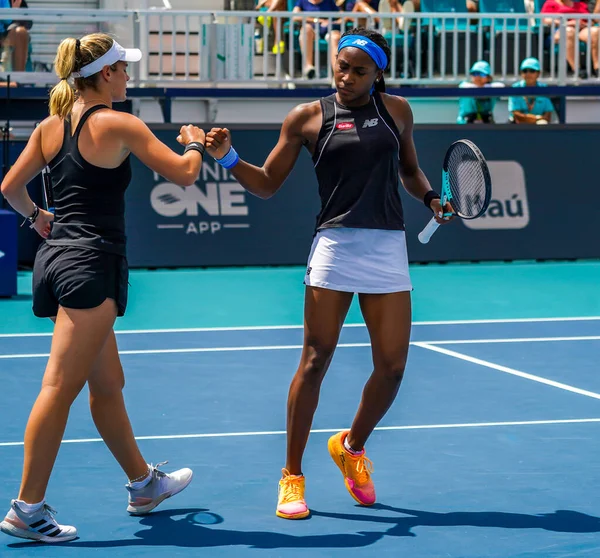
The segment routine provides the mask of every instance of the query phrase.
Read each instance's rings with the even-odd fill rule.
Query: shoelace
[[[150,464],[150,471],[151,473],[155,473],[157,477],[164,477],[168,475],[162,471],[159,470],[159,467],[168,464],[168,461],[164,461],[154,465]]]
[[[42,513],[47,513],[54,521],[54,516],[58,514],[57,510],[56,510],[46,503],[44,503],[41,509]]]
[[[357,475],[356,482],[360,485],[367,483],[370,479],[370,475],[374,470],[372,461],[363,454],[363,455],[358,456],[355,469],[356,469]]]
[[[56,510],[46,503],[43,504],[41,511],[42,511],[42,515],[48,515],[50,519],[54,524],[58,525],[58,524],[54,516],[58,514],[57,510]]]
[[[53,523],[57,526],[59,526],[59,525],[54,516],[59,513],[57,511],[49,505],[45,503],[43,507],[45,514],[47,514],[50,518]]]
[[[282,482],[283,497],[281,503],[287,503],[300,500],[302,499],[301,478],[296,477],[289,474],[283,477]]]
[[[54,515],[56,515],[58,514],[57,510],[56,510],[46,503],[45,502],[43,507],[46,512],[54,519]]]

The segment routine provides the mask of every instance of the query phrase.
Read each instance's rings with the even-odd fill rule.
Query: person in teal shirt
[[[459,101],[459,113],[457,119],[457,124],[480,123],[494,123],[493,111],[496,104],[497,98],[481,97],[461,97]],[[502,83],[493,81],[490,64],[482,60],[474,63],[470,70],[471,81],[462,81],[458,87],[463,88],[504,87]]]
[[[526,97],[509,97],[509,106],[510,120],[515,123],[520,124],[548,124],[551,120],[554,109],[553,105],[549,98],[540,96]],[[540,63],[538,59],[534,58],[526,58],[521,64],[520,68],[522,79],[513,85],[513,87],[546,87],[546,84],[542,83],[538,80],[540,73]]]

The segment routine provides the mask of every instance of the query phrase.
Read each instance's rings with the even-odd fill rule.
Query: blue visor
[[[388,59],[383,49],[378,45],[368,38],[361,35],[346,35],[339,40],[338,53],[344,48],[348,47],[352,47],[360,49],[367,53],[373,60],[379,70],[386,70],[388,63]]]

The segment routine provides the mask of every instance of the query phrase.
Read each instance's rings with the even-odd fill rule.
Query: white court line
[[[222,347],[181,348],[165,349],[153,349],[125,350],[119,351],[119,355],[167,354],[188,353],[221,352],[265,351],[268,350],[287,350],[302,349],[303,345],[274,345],[272,346],[244,346]],[[0,359],[35,358],[45,358],[49,357],[49,353],[34,353],[30,354],[16,354],[0,355]],[[344,343],[338,344],[337,348],[366,347],[371,347],[370,343]]]
[[[568,391],[596,399],[600,399],[600,394],[582,389],[562,383],[538,376],[519,371],[511,368],[495,364],[491,362],[476,358],[440,347],[421,342],[415,342],[413,345],[429,350],[441,353],[462,360],[476,364],[502,372],[520,377]]]
[[[594,423],[600,423],[600,418],[585,418],[583,419],[568,419],[521,421],[466,423],[419,425],[391,426],[376,427],[375,431],[396,431],[415,430],[448,429],[514,426],[535,425],[573,424]],[[237,432],[170,435],[137,436],[135,440],[158,440],[212,438],[245,437],[260,436],[286,435],[285,430],[273,431]],[[89,443],[102,442],[102,438],[88,438],[86,439],[72,439],[62,440],[63,444]],[[310,433],[334,433],[339,432],[348,428],[338,428],[334,429],[312,429]],[[22,446],[24,442],[1,442],[0,447]]]
[[[242,346],[220,347],[182,348],[125,350],[119,351],[119,355],[169,354],[197,353],[214,352],[233,352],[279,350],[295,350],[302,349],[303,345],[273,345],[271,346]],[[410,345],[420,346],[431,345],[470,344],[501,343],[546,342],[579,341],[600,340],[600,336],[578,336],[574,337],[523,338],[487,339],[449,340],[411,342]],[[0,359],[47,358],[50,353],[18,353],[12,354],[0,355]],[[358,342],[356,343],[339,343],[336,348],[371,347],[370,342]]]
[[[566,336],[564,337],[546,337],[524,338],[508,338],[486,339],[474,339],[454,340],[422,341],[421,343],[432,345],[466,344],[506,343],[516,343],[539,342],[552,342],[575,341],[583,341],[600,340],[600,336],[576,336],[570,337]]]
[[[600,321],[600,316],[584,316],[582,317],[560,317],[538,318],[494,319],[470,320],[417,321],[411,324],[414,326],[459,325],[463,325],[515,323],[571,322],[584,321]],[[236,331],[262,331],[277,330],[302,329],[304,325],[275,325],[271,326],[245,326],[223,327],[179,328],[153,329],[121,330],[114,331],[117,335],[134,334],[184,333],[201,332]],[[0,338],[23,337],[44,337],[51,336],[53,332],[44,332],[40,333],[8,333],[0,334]],[[366,327],[364,323],[352,323],[350,324],[344,324],[344,328]]]

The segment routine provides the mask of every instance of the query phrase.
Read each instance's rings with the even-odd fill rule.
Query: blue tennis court
[[[119,345],[127,380],[126,395],[130,416],[144,455],[155,463],[168,459],[170,468],[191,467],[196,475],[190,487],[146,518],[128,517],[124,475],[100,440],[90,417],[85,393],[75,402],[46,500],[60,512],[57,521],[77,525],[80,539],[54,547],[2,537],[0,555],[31,556],[161,556],[340,556],[355,550],[362,556],[452,557],[473,558],[600,556],[600,509],[598,494],[600,439],[600,319],[597,298],[590,304],[584,288],[600,277],[600,264],[554,264],[430,266],[415,269],[415,322],[407,372],[397,401],[368,443],[368,454],[374,463],[378,502],[372,509],[355,506],[326,450],[327,437],[350,424],[371,366],[368,335],[353,307],[325,383],[305,457],[306,497],[313,516],[303,521],[286,521],[275,517],[277,485],[285,455],[285,404],[290,380],[298,362],[302,340],[300,298],[288,299],[293,320],[276,324],[286,300],[281,293],[301,292],[301,269],[265,270],[271,280],[259,288],[258,299],[272,302],[251,324],[247,308],[235,307],[236,295],[213,291],[211,302],[184,289],[191,272],[133,272],[131,313],[117,325]],[[30,304],[24,275],[20,300],[0,302],[5,319],[0,330],[0,450],[4,475],[0,485],[0,501],[5,507],[16,494],[21,474],[23,429],[43,375],[51,339],[47,324],[23,318]],[[488,284],[473,280],[471,293],[480,300],[479,313],[449,315],[426,299],[427,285],[450,273],[458,285],[464,276],[487,278]],[[161,273],[180,285],[179,304],[195,309],[199,319],[161,320],[161,309],[148,319],[147,301],[164,293]],[[234,274],[251,283],[253,270],[194,271],[197,284],[218,283],[225,289]],[[548,304],[556,277],[563,272],[573,279],[570,293],[554,291],[557,302]],[[501,269],[505,291],[489,295],[488,286]],[[547,280],[533,284],[532,274],[541,273]],[[538,302],[523,297],[539,290]]]

